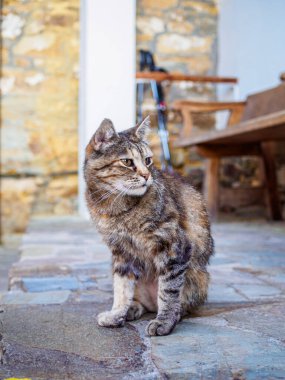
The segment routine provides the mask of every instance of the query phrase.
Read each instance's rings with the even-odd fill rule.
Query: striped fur
[[[170,333],[182,316],[188,313],[206,300],[209,280],[209,275],[206,268],[213,251],[213,245],[207,213],[200,195],[180,177],[163,173],[150,163],[151,151],[145,140],[149,120],[136,127],[117,134],[110,120],[104,120],[86,148],[86,156],[84,170],[87,187],[86,196],[89,211],[98,229],[112,252],[114,281],[114,303],[111,311],[98,315],[98,323],[103,326],[122,326],[126,320],[138,319],[146,311],[157,311],[157,317],[149,323],[146,331],[148,335],[165,335]],[[126,167],[125,162],[134,164],[130,167]]]

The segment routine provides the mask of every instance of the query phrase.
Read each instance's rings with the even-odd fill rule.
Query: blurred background
[[[136,87],[135,72],[139,70],[139,49],[147,50],[153,53],[156,65],[172,73],[206,76],[230,76],[238,79],[238,84],[219,84],[184,81],[163,84],[167,109],[167,120],[173,168],[189,178],[199,190],[203,186],[204,162],[193,150],[171,147],[171,143],[179,134],[182,124],[181,114],[172,108],[173,101],[180,99],[211,100],[221,98],[244,100],[248,94],[267,89],[280,84],[280,75],[285,69],[284,30],[283,21],[285,5],[283,0],[158,0],[116,1],[82,0],[2,0],[1,88],[1,242],[12,246],[17,243],[32,216],[85,214],[83,195],[84,187],[81,172],[85,145],[103,117],[112,118],[119,131],[136,123]],[[264,218],[263,193],[257,157],[224,158],[220,170],[221,199],[220,211],[245,218],[255,216]],[[142,107],[143,115],[151,114],[153,129],[151,143],[159,166],[161,151],[157,128],[157,112],[150,89],[145,88]],[[285,194],[285,154],[284,143],[279,142],[275,151],[279,192],[284,212]],[[204,133],[215,128],[218,118],[210,113],[195,118],[195,127]]]

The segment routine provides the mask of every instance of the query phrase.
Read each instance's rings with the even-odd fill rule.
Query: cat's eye
[[[145,157],[145,162],[147,166],[151,165],[152,163],[152,158],[151,157],[147,157],[146,159]]]
[[[121,161],[126,167],[130,167],[134,166],[134,163],[132,159],[121,159]]]

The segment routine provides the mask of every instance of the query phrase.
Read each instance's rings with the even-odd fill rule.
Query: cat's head
[[[113,123],[108,119],[104,119],[101,124],[92,137],[86,148],[85,169],[85,177],[87,184],[96,184],[96,187],[100,186],[111,193],[118,193],[134,196],[140,196],[144,195],[153,182],[152,171],[152,153],[146,141],[146,138],[150,124],[149,115],[143,122],[135,127],[129,129],[118,133],[115,129]]]

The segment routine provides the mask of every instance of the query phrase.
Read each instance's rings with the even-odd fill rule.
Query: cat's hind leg
[[[157,280],[143,281],[145,280],[139,280],[136,284],[134,296],[134,300],[131,305],[128,311],[127,316],[127,320],[130,321],[139,319],[141,316],[147,312],[152,312],[157,311],[157,289],[158,287]]]
[[[127,318],[126,316],[127,321],[131,321],[139,319],[143,314],[147,312],[147,310],[141,303],[137,301],[133,301],[127,313]]]
[[[153,279],[149,280],[139,280],[136,284],[134,296],[134,300],[138,302],[144,307],[145,311],[154,312],[158,311],[157,310],[157,304],[158,284],[158,280],[156,279]]]

